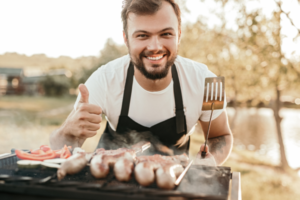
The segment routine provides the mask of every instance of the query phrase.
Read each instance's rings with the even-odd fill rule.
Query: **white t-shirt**
[[[85,84],[89,91],[89,103],[100,106],[102,109],[112,129],[116,130],[121,109],[126,78],[130,60],[129,54],[110,62],[102,66],[89,77]],[[206,65],[178,56],[175,61],[180,83],[187,126],[187,133],[192,134],[193,128],[197,123],[198,119],[202,121],[209,121],[210,111],[202,111],[202,106],[204,91],[205,77],[215,77],[216,75],[209,71]],[[161,91],[154,92],[150,92],[141,87],[134,77],[131,98],[128,116],[136,122],[146,127],[150,127],[175,116],[175,103],[172,80],[169,86]],[[218,117],[224,109],[222,110],[214,110],[212,120]],[[81,97],[80,93],[74,106],[75,110]]]

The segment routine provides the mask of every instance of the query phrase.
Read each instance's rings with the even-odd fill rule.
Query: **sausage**
[[[133,159],[132,155],[130,153],[126,152],[124,156],[118,159],[114,166],[114,173],[117,180],[122,181],[129,181],[131,177],[131,175],[133,171],[134,166]]]
[[[185,166],[189,159],[186,154],[171,156],[164,156],[156,154],[151,156],[141,156],[136,158],[135,176],[137,180],[141,185],[146,186],[150,185],[156,179],[157,186],[163,189],[170,189],[174,188],[176,179],[177,175],[178,176],[182,173],[183,169],[183,165]],[[155,172],[155,177],[150,176]]]
[[[135,178],[140,185],[144,186],[148,186],[154,182],[155,178],[153,163],[152,165],[151,162],[140,162],[142,163],[138,163],[135,168],[134,171]]]
[[[62,180],[67,174],[71,174],[69,175],[75,174],[79,172],[87,165],[88,161],[86,158],[86,157],[85,153],[78,153],[74,155],[73,155],[67,159],[64,163],[62,163],[61,167],[58,169],[57,174],[58,180]]]
[[[169,190],[174,188],[176,179],[183,171],[184,170],[181,164],[166,164],[156,170],[156,183],[159,188]]]
[[[91,162],[90,167],[91,174],[96,178],[105,178],[109,173],[109,164],[106,158],[106,161],[104,161],[105,159],[105,155],[98,155],[94,156]]]
[[[96,178],[105,178],[109,173],[110,167],[114,167],[115,164],[119,158],[127,158],[128,160],[132,160],[132,163],[135,156],[135,152],[131,150],[123,149],[116,149],[118,150],[98,151],[96,156],[92,159],[90,167],[92,175]],[[126,165],[123,165],[123,169],[125,167],[130,169],[130,164],[126,161]],[[121,162],[118,166],[117,171],[120,171],[120,165],[122,169],[122,164]],[[122,175],[118,174],[118,176],[129,176],[127,175]]]
[[[114,173],[117,180],[122,181],[128,181],[130,180],[133,169],[134,166],[132,161],[125,158],[120,158],[115,164],[114,169]]]

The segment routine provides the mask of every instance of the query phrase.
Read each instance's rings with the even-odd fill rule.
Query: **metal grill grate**
[[[68,199],[94,199],[104,198],[117,199],[136,199],[149,199],[158,198],[167,199],[173,197],[193,199],[214,200],[227,200],[231,171],[229,167],[214,167],[192,166],[178,188],[170,191],[166,191],[158,189],[155,183],[146,188],[139,185],[133,177],[129,182],[125,183],[117,181],[112,173],[105,179],[95,179],[91,174],[88,166],[79,173],[75,175],[68,175],[60,182],[55,178],[56,170],[42,169],[18,169],[16,163],[17,159],[15,155],[12,155],[4,159],[11,159],[10,161],[6,160],[5,163],[3,162],[0,168],[0,174],[6,174],[10,175],[10,179],[2,179],[3,183],[0,186],[0,198],[2,193],[2,192],[12,194],[10,195],[25,194],[30,196],[39,195],[50,198],[53,197],[61,199],[65,198]],[[49,176],[53,177],[49,182],[39,183],[40,180]],[[19,177],[32,177],[32,180],[23,180]],[[19,188],[19,190],[13,189],[14,188]],[[0,163],[4,160],[0,159]]]

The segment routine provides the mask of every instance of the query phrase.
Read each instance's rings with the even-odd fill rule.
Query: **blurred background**
[[[232,170],[242,172],[242,195],[244,200],[261,199],[298,199],[300,195],[300,155],[300,20],[300,0],[178,0],[182,10],[182,38],[178,55],[206,64],[215,74],[225,76],[229,121],[234,137],[234,148],[225,166],[230,166]],[[49,144],[49,134],[61,125],[72,109],[78,92],[77,85],[85,82],[92,72],[106,63],[127,53],[127,48],[123,45],[121,16],[122,0],[100,1],[94,0],[84,1],[66,0],[62,1],[14,0],[0,0],[0,154],[10,152],[11,148],[29,149],[36,148],[43,144]],[[192,136],[190,155],[194,158],[204,140],[199,124]],[[90,152],[94,150],[104,128],[105,119],[103,125],[94,138],[88,139],[82,147]]]

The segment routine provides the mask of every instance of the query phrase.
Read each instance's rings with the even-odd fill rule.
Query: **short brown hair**
[[[123,8],[121,14],[122,19],[123,23],[123,29],[127,37],[127,30],[128,26],[127,21],[128,15],[130,12],[134,13],[138,15],[149,15],[153,14],[157,12],[161,6],[163,1],[170,3],[174,10],[178,20],[178,26],[180,30],[181,24],[181,14],[180,9],[177,3],[175,3],[175,0],[124,0],[123,3]]]

